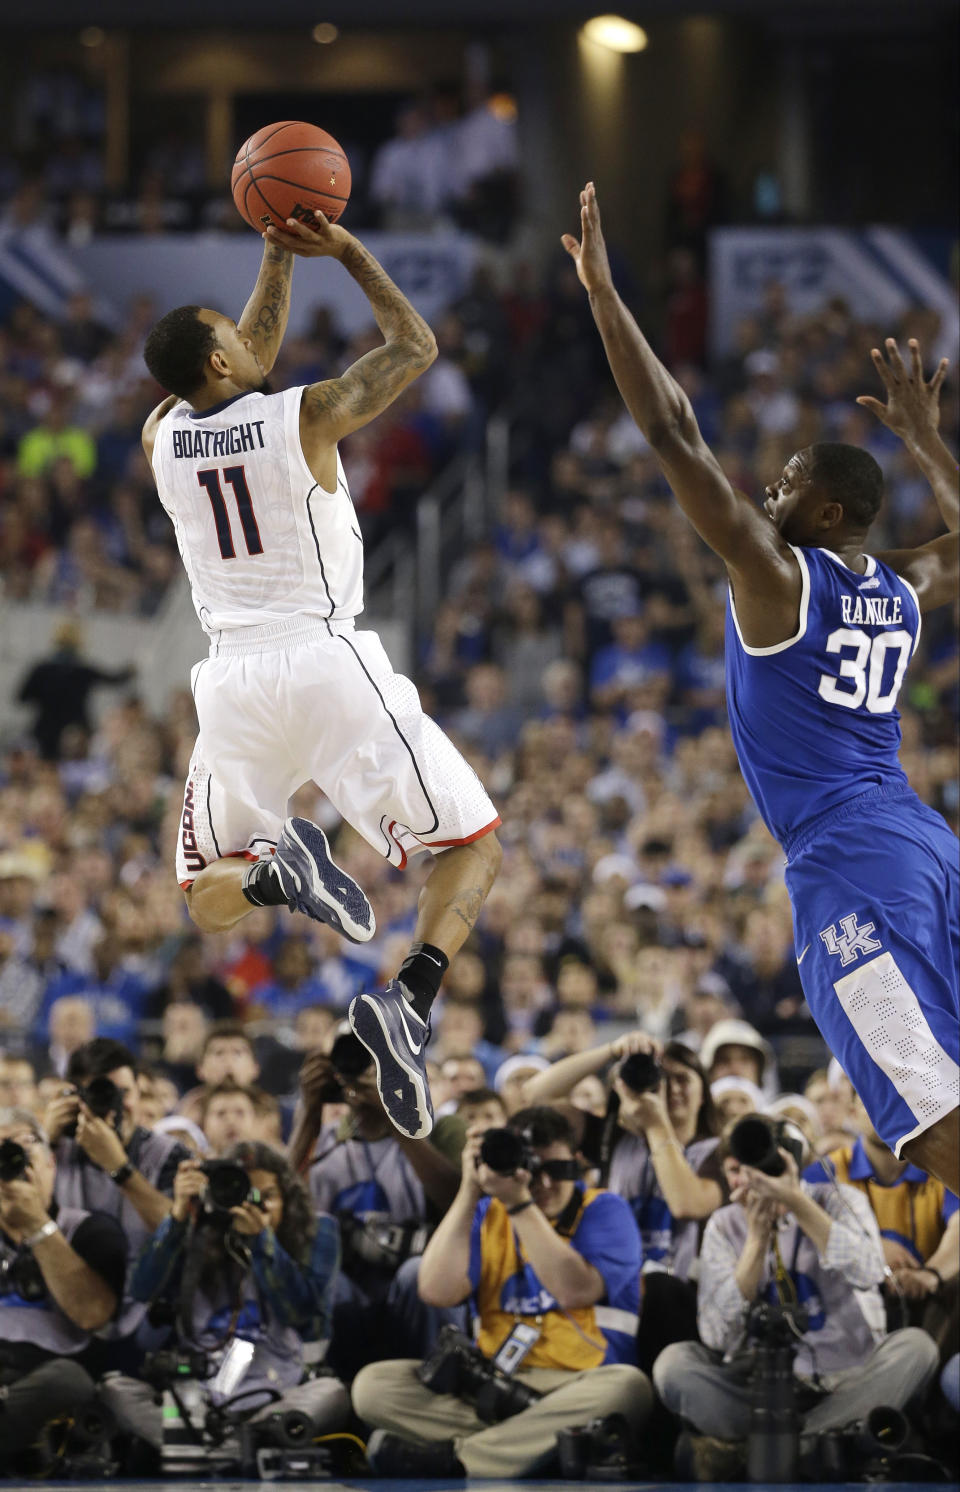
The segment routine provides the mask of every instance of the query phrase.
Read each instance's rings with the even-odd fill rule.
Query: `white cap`
[[[494,1080],[494,1088],[497,1093],[501,1093],[505,1083],[516,1071],[525,1069],[539,1072],[545,1070],[551,1065],[547,1058],[535,1053],[519,1053],[509,1057],[497,1069]]]
[[[667,900],[666,892],[658,885],[641,881],[633,885],[625,892],[623,900],[624,907],[628,910],[634,910],[641,907],[645,907],[655,911],[660,911],[665,908]]]
[[[713,1099],[717,1099],[726,1093],[735,1091],[743,1093],[750,1097],[758,1112],[762,1108],[764,1096],[760,1088],[748,1078],[735,1075],[727,1075],[710,1084],[710,1092]]]
[[[773,1053],[770,1045],[753,1026],[741,1019],[730,1018],[718,1021],[711,1027],[704,1038],[700,1052],[700,1059],[704,1069],[708,1072],[720,1048],[727,1045],[738,1045],[756,1050],[763,1059],[762,1064],[764,1070],[772,1059]]]
[[[210,1146],[209,1141],[200,1126],[184,1115],[174,1113],[161,1117],[152,1127],[152,1132],[162,1134],[186,1134],[192,1139],[201,1154],[209,1154]]]
[[[783,1093],[767,1105],[762,1112],[775,1117],[784,1117],[789,1109],[799,1110],[805,1115],[812,1127],[813,1132],[818,1135],[822,1133],[822,1126],[819,1114],[814,1104],[804,1095],[796,1093]]]

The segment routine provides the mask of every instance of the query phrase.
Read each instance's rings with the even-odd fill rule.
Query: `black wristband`
[[[526,1209],[534,1205],[534,1199],[530,1198],[512,1207],[506,1209],[508,1216],[514,1216]]]
[[[128,1182],[134,1172],[135,1168],[132,1162],[128,1159],[116,1170],[108,1173],[111,1179],[117,1186],[122,1187]]]

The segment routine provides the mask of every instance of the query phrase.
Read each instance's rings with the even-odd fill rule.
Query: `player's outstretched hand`
[[[579,278],[590,294],[612,285],[612,278],[606,249],[603,237],[594,183],[589,181],[580,193],[581,215],[581,241],[570,234],[563,234],[561,240],[564,247],[574,261]]]
[[[950,361],[943,357],[929,382],[924,380],[921,351],[917,339],[909,338],[910,368],[905,365],[895,339],[887,338],[885,342],[886,358],[878,348],[871,349],[871,357],[887,393],[887,404],[871,396],[859,396],[855,402],[873,413],[889,428],[902,439],[936,430],[939,422],[939,405],[940,391]]]
[[[265,239],[301,257],[329,257],[340,258],[348,245],[355,242],[353,235],[337,225],[331,223],[318,208],[310,225],[291,217],[282,228],[271,224],[264,232]]]

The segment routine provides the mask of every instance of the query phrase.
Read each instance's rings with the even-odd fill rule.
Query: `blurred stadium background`
[[[343,452],[368,544],[368,617],[487,782],[504,818],[504,872],[445,988],[480,1007],[478,1023],[439,1019],[438,1057],[462,1057],[486,1042],[552,1056],[591,1045],[616,1026],[698,1035],[736,1008],[776,1046],[786,1087],[824,1060],[798,985],[779,853],[753,814],[724,728],[721,570],[682,521],[612,387],[588,309],[558,235],[576,226],[578,187],[595,178],[620,287],[692,399],[707,437],[738,484],[756,494],[794,449],[822,437],[867,445],[885,469],[889,496],[877,543],[920,543],[941,527],[927,488],[895,440],[852,401],[875,386],[867,349],[889,334],[920,336],[927,362],[957,352],[955,5],[949,0],[651,2],[627,8],[629,52],[587,33],[591,8],[568,0],[349,0],[318,3],[172,0],[150,10],[112,0],[7,0],[0,49],[0,1046],[54,1065],[96,1028],[183,1072],[208,1020],[232,1013],[253,1023],[278,1095],[292,1085],[297,1048],[318,1032],[303,1008],[341,1009],[359,984],[406,952],[422,871],[400,876],[344,831],[339,854],[372,895],[382,935],[363,951],[265,909],[219,939],[192,937],[173,874],[173,839],[195,726],[187,671],[204,650],[173,540],[139,447],[140,423],[159,396],[140,360],[146,329],[170,305],[196,300],[236,315],[254,279],[261,247],[229,201],[229,167],[240,141],[270,120],[309,118],[340,139],[353,165],[354,195],[343,223],[364,237],[436,328],[442,355],[426,377]],[[929,617],[904,708],[904,762],[917,789],[956,826],[957,616]],[[364,349],[372,331],[363,301],[332,265],[299,264],[276,388],[329,376]],[[956,360],[943,399],[942,430],[957,448]],[[306,789],[299,808],[330,824],[330,812]]]

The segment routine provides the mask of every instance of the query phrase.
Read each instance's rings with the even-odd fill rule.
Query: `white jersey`
[[[242,393],[198,414],[181,401],[159,424],[154,445],[153,466],[160,500],[172,520],[200,623],[211,638],[231,629],[281,625],[308,617],[331,621],[350,620],[363,610],[363,544],[339,454],[336,490],[327,492],[310,472],[298,438],[302,386],[276,394]]]

